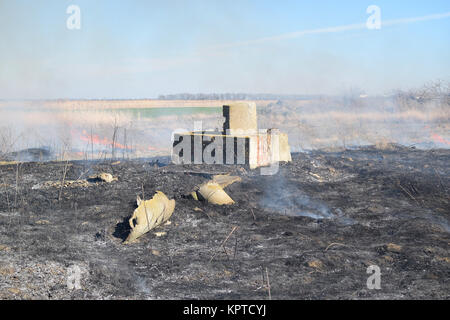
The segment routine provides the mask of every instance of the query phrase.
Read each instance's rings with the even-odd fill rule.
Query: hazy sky
[[[414,87],[435,79],[450,80],[450,0],[407,1],[343,0],[316,1],[212,0],[159,1],[79,0],[0,0],[0,98],[151,98],[161,94],[185,92],[195,93],[230,92],[311,94],[337,94],[360,88],[370,93],[386,93],[393,89]],[[369,30],[364,26],[370,15],[365,11],[369,5],[377,5],[381,10],[382,27],[378,30]],[[78,5],[81,11],[81,30],[69,30],[66,26],[68,5]]]

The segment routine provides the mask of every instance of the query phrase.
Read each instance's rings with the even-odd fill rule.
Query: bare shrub
[[[0,159],[6,159],[8,153],[12,152],[15,142],[13,130],[9,127],[0,127]]]
[[[428,83],[419,88],[413,89],[407,91],[397,90],[394,95],[394,100],[400,109],[403,110],[417,109],[422,110],[435,107],[438,107],[447,111],[450,110],[450,85],[449,81],[437,80]]]

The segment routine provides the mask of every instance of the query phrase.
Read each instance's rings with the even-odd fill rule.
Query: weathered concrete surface
[[[223,133],[234,135],[242,131],[247,134],[256,134],[258,129],[256,105],[255,102],[236,102],[231,104],[223,106],[223,115],[225,119],[223,127]]]

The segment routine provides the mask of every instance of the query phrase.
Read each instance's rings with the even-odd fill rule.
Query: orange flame
[[[146,149],[150,151],[157,150],[155,147],[150,146],[144,147],[140,146],[134,147],[122,144],[116,141],[114,141],[105,137],[101,138],[99,135],[95,134],[90,135],[85,131],[87,130],[83,130],[81,134],[79,134],[73,130],[71,132],[73,137],[74,136],[85,142],[91,143],[97,145],[110,146],[114,146],[114,148],[128,150],[138,149],[141,150]]]
[[[426,128],[424,129],[428,129],[430,133],[430,137],[435,141],[440,143],[450,145],[450,141],[449,141],[445,139],[441,136],[434,132],[433,133],[432,127],[431,129],[428,125],[424,127]]]
[[[445,144],[450,145],[450,141],[449,141],[445,139],[439,135],[435,133],[432,132],[431,135],[432,139],[443,144]]]

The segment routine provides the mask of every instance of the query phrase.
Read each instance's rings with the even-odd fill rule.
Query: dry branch
[[[234,226],[230,233],[228,235],[225,239],[221,244],[219,247],[218,251],[217,249],[216,251],[212,257],[210,258],[209,263],[211,263],[211,262],[214,258],[218,252],[224,245],[228,240],[232,234],[238,227],[239,226]]]

